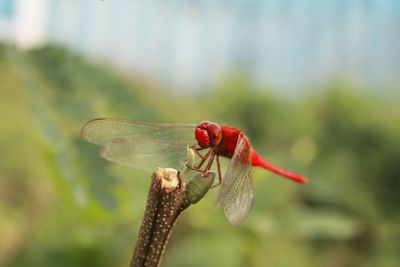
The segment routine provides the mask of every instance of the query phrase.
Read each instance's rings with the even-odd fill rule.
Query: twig
[[[169,168],[157,168],[153,174],[143,219],[139,234],[139,237],[131,260],[130,267],[155,267],[160,266],[161,259],[173,226],[180,213],[191,204],[186,198],[184,188],[182,184],[177,170]]]

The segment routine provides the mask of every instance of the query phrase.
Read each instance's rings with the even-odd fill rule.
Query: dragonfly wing
[[[183,167],[186,157],[186,148],[187,144],[180,142],[173,142],[151,138],[125,137],[116,137],[103,148],[101,152],[101,156],[106,159],[119,164],[144,170],[152,171],[157,167],[167,167],[179,169]]]
[[[186,147],[192,145],[196,145],[194,135],[195,124],[160,124],[144,122],[138,122],[129,120],[109,118],[110,119],[94,119],[85,124],[81,131],[81,137],[87,141],[104,147],[100,155],[111,161],[124,165],[134,167],[140,169],[153,171],[157,167],[169,167],[182,168],[186,155]]]
[[[194,132],[196,125],[194,124],[175,124],[140,122],[125,119],[107,118],[101,118],[99,119],[95,119],[88,122],[84,125],[81,131],[81,137],[88,142],[103,146],[106,145],[115,138],[123,137],[150,138],[154,139],[185,143],[194,143]]]
[[[218,202],[223,208],[226,216],[230,223],[234,225],[239,224],[247,215],[251,209],[253,204],[253,196],[252,173],[250,153],[250,145],[248,140],[243,136],[240,137],[236,146],[235,151],[227,170],[218,195]]]

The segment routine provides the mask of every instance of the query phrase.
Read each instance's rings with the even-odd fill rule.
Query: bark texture
[[[138,240],[132,258],[130,267],[153,267],[160,266],[161,260],[172,228],[179,214],[191,204],[185,198],[184,186],[181,184],[178,170],[167,168],[159,168],[153,173],[146,206]]]

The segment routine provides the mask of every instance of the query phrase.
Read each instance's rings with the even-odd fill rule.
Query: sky
[[[400,75],[400,34],[400,1],[396,0],[262,0],[210,1],[179,1],[141,0],[131,1],[115,0],[111,1],[75,0],[32,0],[28,2],[21,0],[0,0],[0,17],[23,17],[24,21],[16,18],[13,26],[21,43],[27,35],[33,44],[51,43],[64,46],[90,57],[108,61],[129,71],[133,71],[175,87],[198,89],[214,83],[233,72],[242,71],[257,83],[296,90],[336,78],[371,87],[389,87],[398,83]],[[33,7],[42,9],[31,16]],[[35,30],[38,37],[31,37]],[[38,20],[38,16],[46,17]]]

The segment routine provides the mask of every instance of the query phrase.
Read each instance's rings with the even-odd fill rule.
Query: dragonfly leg
[[[221,168],[219,159],[219,155],[217,155],[216,158],[218,173],[218,183],[212,186],[211,188],[213,188],[219,186],[222,182]]]
[[[206,172],[208,172],[209,171],[214,160],[216,154],[214,153],[212,153],[212,154],[205,169],[203,170]]]
[[[186,167],[190,169],[201,173],[204,174],[207,172],[205,171],[200,169],[186,164]]]
[[[194,146],[196,145],[192,145],[190,146],[189,147],[189,148],[200,151],[205,149],[207,148],[199,147]]]
[[[213,154],[214,149],[210,149],[202,159],[198,165],[194,167],[197,169],[200,169],[201,167],[206,161],[210,156],[212,154]]]
[[[190,166],[186,164],[187,167],[193,170],[200,172],[204,174],[210,170],[211,166],[215,156],[214,149],[210,149],[197,166]],[[206,159],[209,159],[208,163],[204,170],[201,170],[202,165],[208,160]]]
[[[201,155],[199,151],[206,149],[204,148],[192,146],[189,147],[202,159],[204,159],[205,156]]]

